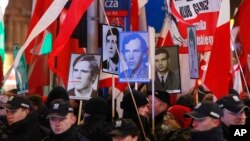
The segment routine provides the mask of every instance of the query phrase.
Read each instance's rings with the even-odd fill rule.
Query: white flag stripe
[[[32,30],[30,34],[25,42],[18,52],[14,62],[14,67],[16,68],[18,66],[19,62],[21,56],[32,40],[49,26],[54,22],[61,12],[65,5],[68,1],[69,0],[54,0],[50,6],[38,22]]]
[[[218,27],[228,22],[229,22],[230,18],[230,2],[227,0],[222,0],[220,9],[220,13],[218,18],[217,27]]]
[[[145,7],[145,4],[149,1],[147,0],[138,0],[138,7],[139,9],[143,7],[144,5]]]
[[[239,94],[244,91],[243,90],[243,89],[241,77],[239,66],[238,64],[236,65],[234,65],[234,83],[233,87]]]

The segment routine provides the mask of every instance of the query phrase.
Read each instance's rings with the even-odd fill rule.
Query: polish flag
[[[236,24],[240,25],[239,26],[239,39],[242,45],[243,49],[243,54],[240,58],[240,59],[242,66],[246,65],[247,63],[247,55],[249,54],[250,50],[250,39],[249,41],[250,33],[250,27],[249,29],[250,21],[250,15],[249,17],[250,11],[250,1],[248,0],[243,0],[243,1],[240,6],[238,12],[236,16]]]
[[[218,99],[222,97],[227,94],[228,94],[230,75],[231,62],[230,60],[231,56],[230,41],[230,17],[229,12],[230,14],[230,8],[229,1],[227,0],[222,0],[219,16],[217,23],[217,27],[216,31],[215,36],[214,46],[212,47],[211,54],[209,61],[204,84],[206,85],[209,90],[213,92],[213,93]]]

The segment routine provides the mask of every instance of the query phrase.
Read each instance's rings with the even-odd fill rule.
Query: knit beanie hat
[[[175,106],[171,106],[168,110],[168,112],[170,112],[175,118],[179,124],[182,128],[188,128],[190,126],[192,119],[190,118],[184,118],[183,115],[191,111],[192,110],[188,107],[180,105],[173,105]]]
[[[91,115],[106,115],[108,112],[108,108],[107,101],[104,99],[100,97],[93,97],[88,101],[87,102],[85,106],[84,111],[84,112]]]
[[[50,92],[47,98],[47,100],[45,104],[48,108],[49,107],[51,102],[56,99],[63,99],[67,101],[69,101],[69,96],[67,92],[64,87],[60,86],[55,86]]]

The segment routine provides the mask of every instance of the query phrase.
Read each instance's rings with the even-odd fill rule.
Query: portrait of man
[[[169,93],[180,93],[181,91],[181,84],[179,68],[179,61],[178,48],[177,46],[175,47],[167,47],[157,48],[155,51],[155,90],[161,91],[165,91]],[[149,90],[153,89],[152,88],[151,83],[149,83],[148,86]]]
[[[191,26],[189,27],[188,28],[188,42],[189,58],[190,78],[194,78],[198,79],[199,78],[198,65],[199,67],[198,62],[198,55],[197,50],[196,37],[195,26]]]
[[[15,68],[16,83],[17,87],[17,94],[23,94],[28,92],[28,86],[27,71],[27,66],[26,61],[24,55],[22,55],[20,59],[20,61],[17,67],[18,68]],[[15,57],[19,49],[16,45],[14,48],[14,55]]]
[[[122,62],[120,62],[119,71],[119,81],[122,82],[149,82],[149,78],[148,59],[148,45],[147,41],[148,37],[148,33],[146,32],[121,32],[120,35],[120,45],[119,43],[120,48],[120,52],[123,58]]]
[[[68,91],[68,92],[70,99],[80,99],[87,100],[94,96],[97,96],[97,85],[99,77],[100,55],[81,55],[73,54],[71,57],[71,65],[69,74]]]
[[[121,27],[111,27],[110,29],[108,25],[103,25],[103,45],[102,70],[105,72],[116,74],[118,74],[118,67],[119,57],[117,52],[119,39],[119,30],[121,33],[122,29]]]

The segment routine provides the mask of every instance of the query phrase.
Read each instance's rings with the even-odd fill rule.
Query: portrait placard
[[[199,77],[199,67],[198,69],[199,65],[197,48],[196,31],[196,27],[194,26],[190,26],[187,28],[188,32],[187,30],[188,36],[188,46],[189,60],[189,64],[190,78],[193,79],[198,79]]]
[[[148,55],[149,57],[148,44],[148,33],[146,32],[120,32],[119,37],[119,51],[121,56],[119,64],[118,73],[119,71],[119,81],[122,82],[149,82],[149,62]]]
[[[169,93],[180,93],[181,91],[181,85],[180,72],[179,57],[178,46],[173,46],[171,47],[166,47],[156,48],[155,51],[155,91],[165,91]],[[150,82],[148,85],[148,89],[149,91],[152,90],[152,86]]]
[[[119,39],[119,32],[123,31],[123,29],[122,27],[112,26],[109,27],[109,26],[105,24],[103,25],[102,26],[102,38],[103,44],[102,42],[103,47],[102,58],[102,71],[105,72],[114,74],[118,74],[118,67],[119,57],[117,52],[120,50],[117,50],[119,46],[118,47]]]
[[[97,89],[100,72],[100,66],[101,56],[99,55],[76,54],[75,54],[72,54],[71,57],[70,65],[70,69],[68,77],[68,84],[67,89],[69,96],[70,99],[75,99],[88,100],[92,97],[97,96]]]

